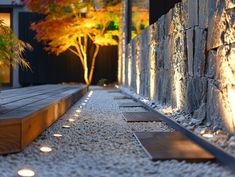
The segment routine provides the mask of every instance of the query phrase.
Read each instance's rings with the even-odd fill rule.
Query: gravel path
[[[35,141],[21,153],[13,154],[5,156],[0,156],[0,177],[10,177],[17,176],[17,171],[22,168],[29,168],[35,170],[36,176],[45,177],[76,177],[80,176],[84,177],[88,176],[95,177],[113,177],[117,176],[124,177],[143,177],[147,176],[170,177],[175,176],[180,177],[184,176],[191,177],[223,177],[228,177],[233,176],[231,172],[215,163],[193,163],[179,162],[175,160],[167,161],[162,161],[152,162],[135,139],[132,133],[134,131],[173,131],[164,124],[160,122],[152,123],[135,123],[129,124],[125,122],[117,103],[125,100],[113,100],[113,97],[121,94],[117,93],[109,93],[104,90],[96,89],[85,105],[81,105],[87,97],[87,94],[78,102],[60,119],[47,130]],[[52,147],[53,151],[49,153],[43,153],[38,150],[43,144]],[[57,138],[52,135],[55,133],[60,133],[64,136]],[[138,111],[139,108],[131,108],[127,111]],[[72,126],[69,128],[62,128],[64,124]],[[80,113],[76,112],[81,109]]]

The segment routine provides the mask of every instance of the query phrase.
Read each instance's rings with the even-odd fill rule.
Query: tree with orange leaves
[[[68,50],[75,54],[81,61],[84,72],[84,77],[85,83],[89,85],[92,81],[96,58],[100,48],[100,46],[117,45],[118,43],[117,39],[118,35],[119,19],[119,0],[24,0],[25,5],[34,12],[40,13],[45,15],[45,19],[36,23],[32,24],[31,28],[36,31],[36,39],[46,43],[45,49],[50,52],[54,53],[58,55]],[[88,48],[89,39],[95,47],[91,62],[90,69],[88,66],[88,62],[87,51],[91,49]]]

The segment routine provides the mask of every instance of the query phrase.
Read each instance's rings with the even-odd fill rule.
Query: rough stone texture
[[[164,69],[169,70],[170,70],[172,66],[172,62],[173,48],[173,36],[171,35],[169,36],[167,36],[164,41],[164,46],[163,50],[164,56]]]
[[[171,86],[173,90],[172,91],[173,96],[172,97],[172,106],[182,110],[185,105],[185,101],[186,81],[186,47],[185,32],[181,31],[180,33],[174,33],[173,42],[173,62],[172,60],[173,65],[172,69],[173,77],[172,86]]]
[[[193,27],[198,26],[198,0],[182,0],[182,21],[184,28],[184,29],[188,29]]]
[[[202,103],[199,108],[195,111],[194,110],[193,117],[196,121],[197,120],[196,122],[197,124],[201,124],[206,118],[207,104],[206,103]]]
[[[128,45],[127,51],[128,57],[127,63],[127,67],[126,74],[127,72],[126,79],[128,87],[131,87],[131,81],[132,77],[131,79],[132,75],[131,76],[132,69],[131,71],[133,63],[132,62],[132,46],[133,46],[131,41]]]
[[[165,15],[162,15],[158,20],[156,23],[157,23],[157,32],[156,39],[157,37],[156,41],[162,41],[163,40],[165,35],[163,34],[165,34],[164,31],[164,22],[165,24],[164,18],[165,20]]]
[[[150,95],[149,94],[149,78],[148,80],[149,74],[149,55],[150,41],[150,37],[149,32],[150,28],[146,28],[140,35],[141,47],[141,84],[142,82],[140,89],[140,94],[146,96]]]
[[[132,75],[131,84],[131,88],[134,90],[136,90],[136,48],[137,38],[135,38],[135,39],[131,41],[132,49],[132,72],[131,70],[132,74],[130,75]]]
[[[156,48],[156,52],[155,56],[156,54],[156,58],[157,62],[156,62],[157,64],[157,69],[159,70],[164,68],[164,51],[163,53],[164,49],[164,40],[163,40],[159,42],[158,43],[158,44]]]
[[[197,27],[195,29],[195,48],[193,65],[194,67],[194,75],[200,76],[204,76],[205,72],[206,62],[205,50],[206,52],[206,31]]]
[[[174,32],[180,32],[184,30],[182,19],[182,3],[177,3],[172,10],[172,19],[170,27],[170,34],[172,34]]]
[[[221,47],[217,49],[216,60],[216,64],[215,62],[216,67],[215,72],[215,79],[223,83],[234,83],[235,79],[235,75],[233,74],[235,71],[234,57],[235,53],[235,42],[234,44],[222,46]]]
[[[121,64],[119,72],[120,77],[120,82],[123,84],[125,84],[125,63],[127,55],[126,54],[126,50],[127,40],[126,42],[127,36],[127,29],[126,25],[122,25],[120,28],[120,46],[119,50],[122,50],[118,53],[120,53],[119,58]],[[127,0],[126,0],[121,3],[122,8],[121,13],[121,18],[120,20],[122,24],[126,24],[127,14]]]
[[[223,0],[216,0],[216,2],[210,2],[209,0],[208,7],[210,9],[209,13],[209,17],[208,34],[207,46],[207,50],[213,49],[223,45],[224,44],[230,44],[235,42],[235,8],[226,10],[225,7],[225,1]]]
[[[157,88],[156,98],[155,99],[157,103],[165,105],[170,105],[172,100],[171,98],[172,96],[172,86],[171,88],[172,82],[172,74],[170,70],[159,70],[158,73],[156,88]]]
[[[215,77],[216,61],[216,51],[212,50],[208,53],[208,61],[207,68],[206,77],[209,77],[207,78],[213,79]]]
[[[191,113],[198,109],[201,105],[202,104],[206,102],[207,88],[207,79],[205,78],[203,78],[196,76],[194,77],[189,77],[187,83],[186,103],[186,110],[184,110],[188,113]]]
[[[188,75],[193,76],[194,74],[193,70],[194,72],[194,28],[192,28],[187,30],[186,31],[187,48],[187,53],[188,69]]]
[[[129,55],[129,48],[127,45],[125,54],[127,55],[124,57],[128,59],[125,59],[125,73],[123,74],[125,74],[124,78],[125,76],[125,81],[124,85],[128,86],[128,65],[129,59],[128,61]]]
[[[198,11],[199,15],[199,20],[198,18],[199,22],[199,27],[204,29],[207,28],[208,28],[208,1],[211,1],[209,0],[200,0],[198,1],[199,5],[199,13]]]
[[[172,34],[173,30],[172,22],[173,16],[173,9],[170,9],[167,14],[164,15],[164,35],[167,36],[171,34]]]
[[[139,81],[141,77],[141,47],[140,42],[141,44],[140,39],[140,37],[137,37],[136,40],[137,40],[136,43],[136,48],[135,46],[136,52],[136,92],[138,93],[140,88],[138,88],[139,86],[137,85],[137,81]]]
[[[222,125],[219,120],[222,119],[230,131],[235,129],[235,109],[230,105],[235,105],[231,98],[235,96],[235,62],[234,58],[235,54],[235,0],[182,0],[182,2],[177,4],[166,14],[161,16],[155,23],[145,30],[138,36],[141,40],[140,49],[132,51],[133,60],[136,60],[136,68],[140,67],[140,73],[133,69],[132,72],[136,80],[140,79],[140,94],[146,97],[150,97],[151,84],[156,88],[155,101],[160,104],[169,106],[180,111],[184,110],[192,115],[194,121],[200,124],[206,119],[208,124],[215,126],[218,121],[218,128]],[[207,92],[213,92],[217,93],[216,88],[222,95],[223,99],[213,99]],[[216,116],[217,113],[212,114],[217,104],[221,107],[220,116]],[[215,105],[208,106],[210,100],[213,100]],[[156,79],[155,84],[149,82],[155,77]],[[208,86],[212,84],[213,89]],[[207,84],[208,79],[211,84]],[[125,63],[123,69],[125,72]],[[152,70],[156,73],[154,76]],[[152,58],[156,58],[154,62]],[[155,32],[151,29],[154,28]]]
[[[207,101],[207,122],[213,125],[215,125],[221,128],[222,127],[222,116],[220,102],[221,102],[223,98],[222,93],[214,84],[212,80],[208,82],[208,86]]]
[[[148,97],[152,98],[153,100],[156,94],[156,85],[157,71],[157,67],[156,62],[157,64],[156,53],[156,49],[157,41],[156,43],[157,26],[155,25],[151,25],[150,28],[149,33],[150,39],[149,56],[149,89],[149,93]]]
[[[225,0],[226,6],[225,5],[226,9],[230,9],[235,8],[235,0]]]

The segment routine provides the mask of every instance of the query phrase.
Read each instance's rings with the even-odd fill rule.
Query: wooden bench
[[[21,151],[36,138],[47,128],[62,115],[77,101],[87,92],[87,86],[83,85],[44,85],[40,86],[36,86],[16,89],[5,90],[0,93],[0,154],[4,154],[17,152]]]

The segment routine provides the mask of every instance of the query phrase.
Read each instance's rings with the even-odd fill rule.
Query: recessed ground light
[[[114,86],[117,88],[119,88],[119,86],[117,85]]]
[[[84,102],[87,102],[87,100],[84,100]]]
[[[74,122],[76,120],[72,118],[69,118],[68,121],[70,122]]]
[[[62,134],[58,133],[53,134],[54,137],[62,137]]]
[[[75,113],[74,116],[76,117],[80,115]]]
[[[83,106],[79,106],[80,110],[82,107]]]
[[[213,136],[214,135],[210,133],[209,133],[202,134],[203,137],[208,138],[212,138]]]
[[[33,170],[29,169],[21,169],[18,171],[18,175],[22,177],[31,177],[35,176],[35,172]]]
[[[75,113],[80,113],[82,111],[79,109],[75,111],[77,112]]]
[[[52,151],[52,148],[51,148],[47,146],[42,146],[40,149],[41,152],[48,153]]]
[[[85,104],[87,103],[82,103],[83,106],[87,105]]]
[[[93,93],[93,91],[90,91],[90,94],[89,92],[88,97],[91,97]]]
[[[70,126],[68,125],[64,125],[61,127],[66,128],[70,128]]]

